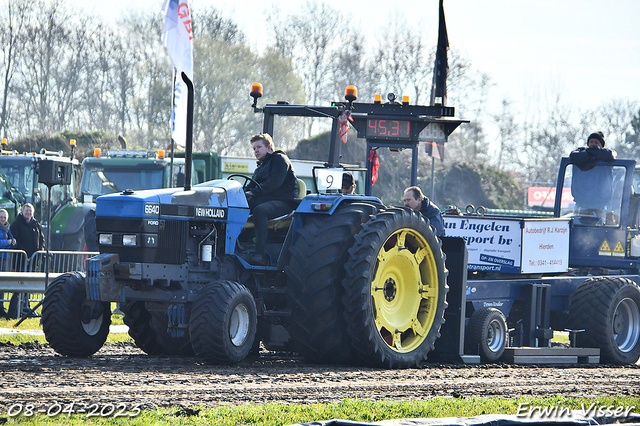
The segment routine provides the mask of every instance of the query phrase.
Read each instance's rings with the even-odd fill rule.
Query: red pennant
[[[339,120],[339,131],[341,138],[341,139],[346,145],[347,141],[347,132],[349,131],[349,127],[348,122],[349,121],[353,122],[350,111],[346,110],[340,115]]]
[[[378,158],[377,154],[377,150],[373,149],[372,148],[369,152],[368,157],[369,162],[372,164],[372,186],[374,185],[378,178],[379,161]]]

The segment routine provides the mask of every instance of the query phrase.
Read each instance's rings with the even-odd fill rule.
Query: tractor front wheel
[[[75,357],[87,357],[97,352],[103,345],[107,338],[111,321],[110,303],[104,302],[87,300],[85,288],[85,276],[82,272],[64,273],[53,280],[46,290],[43,304],[41,320],[46,339],[54,350],[63,355]]]

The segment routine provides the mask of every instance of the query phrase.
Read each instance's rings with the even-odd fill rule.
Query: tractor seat
[[[268,221],[268,229],[273,230],[287,229],[290,226],[295,210],[287,214],[273,219]],[[298,198],[294,199],[294,206],[297,207],[300,203],[302,199],[306,196],[306,184],[302,179],[298,178],[297,180],[298,190]],[[253,215],[250,215],[243,229],[253,229],[255,226],[253,220]]]

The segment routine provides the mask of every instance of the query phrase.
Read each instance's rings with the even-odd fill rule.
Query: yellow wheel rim
[[[419,347],[426,338],[435,318],[439,294],[438,273],[435,258],[425,238],[414,230],[407,228],[402,228],[393,233],[385,242],[378,254],[371,287],[374,320],[381,337],[392,350],[401,353],[408,353]]]

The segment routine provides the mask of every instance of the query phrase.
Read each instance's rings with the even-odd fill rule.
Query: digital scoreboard
[[[412,129],[411,122],[404,120],[382,119],[367,119],[367,126],[365,132],[366,138],[376,139],[380,138],[385,139],[394,139],[411,140],[412,136]]]

